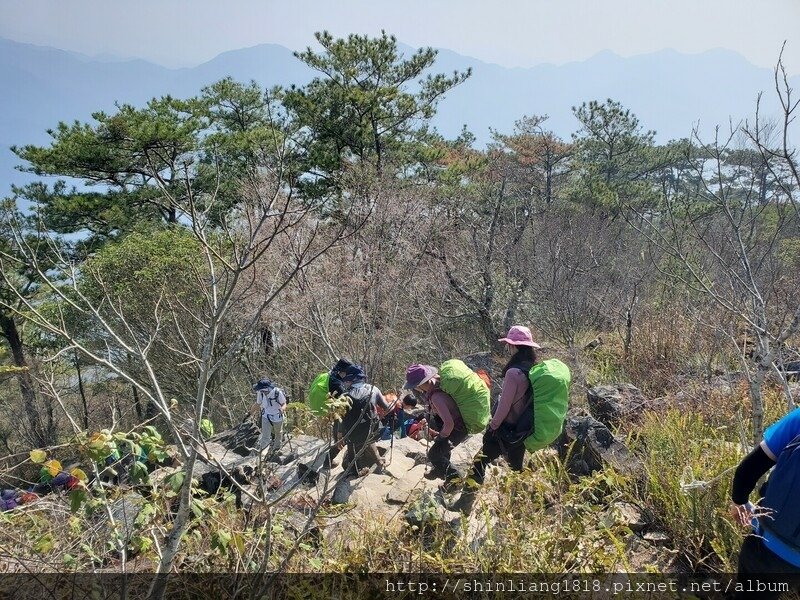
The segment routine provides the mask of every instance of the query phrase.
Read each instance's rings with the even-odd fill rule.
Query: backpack
[[[350,407],[342,418],[342,430],[345,435],[352,430],[354,430],[361,424],[368,424],[372,429],[373,423],[377,427],[377,413],[372,399],[375,394],[376,389],[373,385],[364,383],[355,385],[344,395],[350,400]]]
[[[490,391],[483,379],[463,362],[457,358],[443,362],[439,371],[440,379],[439,386],[441,390],[450,395],[458,407],[468,432],[472,434],[484,432],[490,420]]]
[[[531,415],[530,434],[523,439],[525,447],[529,452],[534,452],[547,446],[556,440],[561,433],[568,406],[571,375],[568,366],[558,359],[548,359],[532,366],[528,373],[533,408]]]
[[[782,542],[796,548],[800,546],[800,504],[798,500],[800,496],[800,435],[797,435],[781,452],[772,473],[769,478],[766,493],[760,504],[764,508],[770,510],[769,515],[760,518],[761,525],[779,538]]]
[[[327,402],[329,394],[329,373],[325,372],[318,375],[313,381],[308,393],[308,398],[310,409],[315,416],[325,416],[328,412]]]

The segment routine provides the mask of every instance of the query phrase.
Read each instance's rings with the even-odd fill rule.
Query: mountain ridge
[[[733,51],[719,48],[689,55],[670,48],[625,58],[606,49],[583,61],[509,68],[437,47],[438,55],[432,71],[445,73],[473,67],[472,77],[446,95],[432,124],[446,137],[455,137],[466,124],[482,146],[490,140],[490,129],[509,132],[516,120],[527,114],[549,114],[547,126],[566,139],[578,126],[571,109],[585,101],[615,98],[637,115],[644,129],[656,129],[658,142],[688,136],[698,122],[709,135],[716,124],[726,125],[731,116],[735,121],[753,115],[757,93],[774,87],[772,70],[757,67]],[[115,103],[145,104],[151,97],[171,94],[181,98],[199,93],[200,89],[227,75],[244,82],[255,80],[262,86],[304,84],[316,74],[282,45],[268,43],[226,51],[194,67],[169,68],[141,59],[110,61],[60,49],[0,38],[0,78],[8,92],[0,97],[0,186],[6,195],[10,184],[31,181],[31,177],[12,168],[19,162],[8,146],[47,143],[47,131],[60,121],[87,120],[95,110],[113,111]],[[774,94],[766,93],[762,106],[767,114],[777,114]],[[402,53],[414,52],[414,47],[398,43]],[[789,82],[798,88],[800,77],[792,77]]]

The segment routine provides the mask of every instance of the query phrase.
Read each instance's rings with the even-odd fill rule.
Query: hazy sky
[[[376,34],[383,28],[409,45],[441,47],[505,66],[530,66],[545,62],[558,64],[587,58],[606,48],[624,57],[669,48],[692,54],[719,47],[737,51],[758,66],[773,66],[783,41],[788,40],[785,61],[791,73],[800,73],[800,0],[539,0],[278,0],[0,0],[0,37],[72,50],[92,55],[103,53],[143,58],[169,66],[187,66],[200,63],[224,51],[272,41],[296,50],[313,43],[313,32],[324,28],[340,36],[351,32]]]

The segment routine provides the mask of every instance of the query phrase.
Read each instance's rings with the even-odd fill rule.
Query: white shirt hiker
[[[257,392],[257,402],[261,408],[262,413],[262,417],[269,416],[271,422],[282,421],[284,417],[282,407],[286,405],[287,401],[284,393],[281,389],[276,387],[271,390],[261,390]]]
[[[262,451],[269,447],[269,454],[277,453],[282,445],[284,412],[287,401],[284,392],[279,388],[275,388],[257,391],[256,403],[261,409],[261,429],[260,448]]]

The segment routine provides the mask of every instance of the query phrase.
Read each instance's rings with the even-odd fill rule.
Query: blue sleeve
[[[788,443],[800,434],[800,408],[796,408],[766,429],[764,436],[764,441],[766,445],[776,458],[781,453]]]

